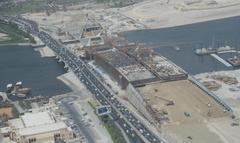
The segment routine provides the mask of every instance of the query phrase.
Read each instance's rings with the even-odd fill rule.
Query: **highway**
[[[59,42],[52,38],[48,33],[44,32],[39,32],[34,22],[25,21],[24,19],[14,19],[16,22],[16,24],[20,24],[25,30],[39,37],[42,41],[44,43],[55,52],[57,56],[60,60],[64,62],[67,67],[72,70],[82,83],[86,86],[88,90],[92,92],[101,105],[110,105],[112,108],[111,117],[123,128],[125,132],[130,138],[130,140],[134,140],[134,143],[143,143],[147,142],[154,143],[164,143],[166,142],[158,137],[151,131],[140,121],[122,104],[116,99],[114,93],[105,86],[98,78],[88,65],[83,60],[76,56],[63,45]]]
[[[75,124],[77,128],[74,129],[77,130],[75,129],[81,130],[81,131],[84,135],[86,137],[87,143],[95,143],[94,139],[92,137],[91,133],[87,128],[82,121],[82,119],[81,119],[78,111],[75,110],[78,110],[71,105],[69,105],[69,102],[62,101],[62,107],[63,105],[65,110],[66,108],[68,114],[69,113],[71,116],[72,120],[76,121],[75,122]],[[79,135],[80,134],[76,135],[79,136]]]

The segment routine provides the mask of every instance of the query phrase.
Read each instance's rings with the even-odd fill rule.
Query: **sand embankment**
[[[187,7],[189,9],[185,10],[181,10],[180,8],[176,8],[184,2],[180,0],[170,1],[169,5],[160,0],[149,0],[126,8],[122,10],[122,13],[142,23],[151,29],[160,28],[172,27],[177,26],[201,22],[213,20],[225,18],[237,16],[240,16],[240,1],[238,0],[227,3],[217,5],[211,8],[206,8],[200,5],[198,10],[195,5],[194,8],[196,9],[191,9],[191,6]]]
[[[45,46],[45,47],[36,48],[33,50],[40,52],[41,57],[54,57],[55,55],[55,54],[49,47]]]

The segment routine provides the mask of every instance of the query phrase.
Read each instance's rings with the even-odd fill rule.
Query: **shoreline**
[[[0,46],[32,46],[32,44],[30,43],[8,43],[4,44],[0,44]]]
[[[49,47],[45,46],[44,47],[36,48],[34,48],[34,52],[35,51],[39,52],[42,58],[55,57],[56,55],[55,54]]]
[[[124,33],[132,32],[137,31],[153,30],[165,29],[172,28],[182,27],[191,25],[204,23],[208,22],[212,22],[217,21],[225,20],[233,18],[237,18],[238,16],[240,19],[240,14],[236,16],[235,16],[220,18],[209,20],[208,20],[197,22],[188,23],[179,25],[171,26],[171,25],[164,27],[155,27],[157,28],[153,27],[151,27],[153,28],[149,27],[145,29],[136,29],[123,31],[118,34],[121,36],[123,36]]]
[[[147,28],[145,29],[139,29],[122,31],[122,32],[139,30],[158,29],[174,27],[187,25],[205,22],[210,21],[223,19],[227,18],[236,17],[240,16],[240,7],[239,2],[235,2],[239,4],[234,5],[230,5],[223,7],[210,9],[192,10],[182,11],[175,8],[175,6],[180,5],[178,4],[173,2],[172,4],[164,5],[160,5],[160,1],[153,0],[150,4],[148,0],[147,2],[139,3],[133,6],[124,8],[121,11],[123,14],[147,26]]]

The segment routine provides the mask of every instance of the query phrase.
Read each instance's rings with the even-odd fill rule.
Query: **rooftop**
[[[21,118],[23,123],[25,126],[25,127],[40,126],[38,125],[50,124],[55,122],[53,118],[48,112],[38,112],[36,113],[26,113],[19,118]]]
[[[8,121],[9,125],[12,129],[16,129],[16,133],[21,136],[25,136],[29,135],[40,134],[45,132],[49,132],[58,130],[66,128],[68,128],[66,124],[62,121],[56,121],[49,111],[39,111],[37,112],[25,113],[25,114],[16,119],[13,119]]]
[[[44,124],[37,126],[33,126],[25,128],[18,129],[20,130],[18,132],[20,136],[25,136],[37,134],[41,134],[42,133],[54,131],[62,129],[67,128],[67,125],[63,122],[58,122],[56,123]]]
[[[163,56],[160,55],[155,52],[150,48],[141,47],[137,46],[133,46],[124,48],[123,47],[123,51],[134,58],[142,63],[143,63],[144,66],[147,67],[161,79],[167,79],[172,77],[186,74],[186,72],[181,68]]]
[[[9,120],[8,123],[10,127],[18,129],[23,128],[24,128],[24,125],[21,119],[20,118],[16,118],[16,119]]]
[[[130,57],[124,53],[116,49],[110,49],[104,51],[98,52],[98,55],[104,60],[114,67],[121,73],[130,81],[134,81],[146,79],[154,78],[155,76],[143,66],[139,63],[133,58]]]

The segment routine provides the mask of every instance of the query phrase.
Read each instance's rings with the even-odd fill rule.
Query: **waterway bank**
[[[51,96],[63,94],[71,91],[71,89],[61,81],[56,78],[66,72],[62,63],[58,63],[57,59],[53,57],[42,58],[40,53],[35,51],[31,46],[24,45],[0,45],[0,91],[5,91],[7,83],[15,83],[18,81],[22,81],[25,87],[28,87],[32,89],[31,96],[40,96],[38,95],[47,96]]]
[[[239,6],[240,0],[216,0],[214,4],[208,4],[204,0],[194,2],[187,4],[187,0],[173,0],[169,1],[165,0],[147,0],[136,4],[122,9],[120,9],[122,13],[131,18],[135,19],[141,23],[152,29],[177,26],[196,23],[225,18],[236,16],[239,16],[239,10],[240,4]]]
[[[233,17],[229,18],[199,23],[181,26],[151,30],[142,30],[126,32],[121,34],[126,37],[126,39],[132,42],[143,43],[153,45],[154,50],[160,54],[168,58],[178,65],[191,74],[197,74],[205,72],[217,71],[222,70],[230,70],[235,69],[232,67],[228,67],[223,64],[210,55],[202,56],[197,56],[195,53],[195,49],[202,47],[209,47],[212,43],[214,36],[215,40],[216,46],[225,46],[240,47],[240,40],[236,37],[240,37],[240,30],[239,25],[240,21],[240,17]],[[220,57],[225,57],[225,54],[221,54]]]

